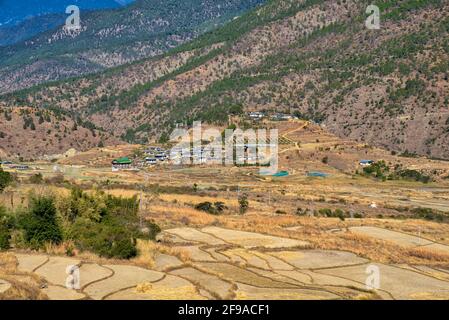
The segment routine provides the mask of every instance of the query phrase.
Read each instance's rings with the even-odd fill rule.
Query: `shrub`
[[[58,223],[56,215],[56,209],[54,205],[54,200],[50,197],[41,196],[39,197],[31,198],[29,211],[22,216],[20,220],[20,225],[24,231],[24,237],[27,244],[34,249],[43,248],[46,243],[50,243],[59,244],[62,240],[62,231]]]
[[[73,244],[81,250],[87,250],[107,258],[129,259],[137,254],[136,237],[154,240],[156,236],[161,230],[157,224],[147,221],[142,223],[138,216],[139,204],[137,197],[125,198],[108,195],[100,191],[93,194],[87,194],[78,188],[74,188],[69,197],[62,197],[57,203],[57,209],[52,197],[36,197],[30,199],[30,209],[18,215],[18,225],[21,230],[16,230],[11,234],[0,228],[0,242],[5,243],[11,238],[16,247],[29,247],[35,249],[43,248],[47,243],[60,244],[63,240],[73,240]],[[57,218],[57,211],[63,216],[64,236]],[[67,249],[67,254],[73,254],[73,246]],[[0,206],[0,219],[2,216],[2,210]]]
[[[418,171],[410,169],[406,169],[398,172],[399,176],[404,179],[409,180],[419,181],[420,182],[427,183],[431,181],[431,179],[429,176],[425,175]]]
[[[73,222],[76,218],[80,216],[88,218],[95,221],[99,222],[103,216],[105,216],[107,212],[104,194],[98,193],[91,195],[86,194],[79,188],[76,187],[71,190],[71,194],[68,201],[63,201],[59,206],[59,210],[63,217],[69,221],[69,222]]]
[[[3,171],[2,167],[1,169],[0,167],[0,193],[4,191],[4,190],[13,180],[13,179],[12,175],[8,172]]]
[[[135,238],[139,238],[147,240],[155,240],[157,235],[157,234],[161,232],[161,228],[155,223],[153,222],[145,221],[145,226],[136,233],[134,235]]]
[[[7,224],[0,220],[0,251],[2,250],[6,250],[10,248],[10,244],[11,232],[7,225]]]
[[[334,212],[334,216],[339,218],[340,220],[344,221],[345,219],[345,212],[344,214],[343,210],[340,209],[336,209]]]
[[[338,208],[336,210],[335,208],[334,215],[337,216],[344,215],[344,211],[342,209]]]
[[[318,211],[320,215],[328,217],[332,217],[333,216],[332,211],[331,209],[327,208],[321,208],[323,209],[319,209],[319,211]]]
[[[93,252],[103,257],[110,258],[128,259],[136,256],[137,252],[132,233],[128,231],[125,227],[119,225],[113,221],[98,223],[85,218],[80,218],[70,227],[70,235],[74,240],[76,245],[79,249]]]
[[[428,220],[433,221],[444,222],[449,220],[449,216],[446,214],[430,208],[416,208],[412,209],[412,211],[414,218],[416,218]]]
[[[212,213],[212,211],[213,207],[211,202],[204,202],[197,204],[195,207],[195,209],[202,211],[209,212],[207,213]]]
[[[213,204],[210,202],[206,202],[208,201],[200,203],[196,205],[195,204],[195,209],[206,212],[212,214],[216,215],[222,213],[226,207],[223,202],[216,202]]]
[[[139,209],[139,202],[136,196],[129,198],[116,197],[111,195],[107,195],[103,192],[99,191],[92,195],[84,193],[80,188],[73,189],[70,197],[70,201],[66,201],[66,204],[62,203],[60,209],[63,216],[69,221],[68,233],[68,237],[73,240],[76,246],[81,250],[87,250],[107,258],[111,258],[128,259],[134,257],[137,253],[135,242],[135,238],[141,238],[154,240],[156,236],[161,230],[157,224],[146,221],[142,226],[138,215]]]
[[[367,176],[372,176],[379,179],[384,179],[386,174],[389,172],[389,168],[385,162],[386,161],[381,160],[381,161],[376,162],[367,167],[363,167],[363,173]]]
[[[41,184],[43,181],[43,177],[41,173],[38,173],[33,175],[29,178],[29,182],[32,184]]]
[[[54,176],[50,178],[46,178],[45,181],[48,184],[60,185],[64,183],[65,179],[63,174],[61,173],[59,173]]]
[[[322,216],[330,217],[334,217],[338,218],[343,221],[344,221],[347,215],[343,210],[338,208],[333,211],[331,209],[327,208],[321,208],[323,209],[319,209],[318,213]]]
[[[12,217],[7,212],[6,208],[1,205],[0,206],[0,250],[5,250],[10,248],[10,246],[11,232],[14,225],[14,222]]]
[[[216,211],[220,213],[223,212],[226,208],[225,204],[222,202],[215,202],[214,205],[216,209]]]
[[[239,198],[238,200],[239,204],[239,210],[240,214],[245,214],[248,209],[249,206],[248,197],[246,194],[242,194]]]

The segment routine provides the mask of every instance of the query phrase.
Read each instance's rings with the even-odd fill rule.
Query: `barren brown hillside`
[[[57,155],[65,153],[69,149],[75,149],[79,151],[90,149],[99,145],[117,144],[119,140],[104,133],[94,128],[90,128],[86,127],[87,124],[74,121],[70,116],[55,113],[48,110],[41,110],[33,108],[0,108],[0,155],[2,158],[15,157],[21,157],[25,159],[31,159],[48,155]]]

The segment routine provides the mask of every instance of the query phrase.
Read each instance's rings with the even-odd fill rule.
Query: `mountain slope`
[[[382,28],[378,30],[367,30],[364,25],[366,8],[372,1],[310,0],[302,1],[278,0],[266,4],[218,29],[180,47],[161,57],[137,62],[96,75],[37,87],[1,97],[6,107],[21,106],[58,107],[73,111],[115,136],[132,141],[144,142],[171,130],[176,121],[192,121],[196,119],[212,122],[220,122],[226,119],[228,113],[260,109],[293,112],[318,122],[337,135],[388,148],[396,152],[413,153],[449,159],[449,40],[449,4],[443,0],[375,1],[381,8]]]
[[[34,108],[23,108],[5,109],[0,107],[0,157],[5,158],[12,157],[28,159],[32,159],[38,156],[64,154],[68,149],[87,150],[101,145],[119,144],[120,140],[113,137],[108,134],[97,129],[91,123],[85,122],[80,119],[70,117],[67,113],[56,110],[49,109],[45,110]]]
[[[15,45],[0,48],[0,92],[8,92],[40,83],[94,72],[140,59],[157,55],[190,40],[263,2],[265,0],[190,0],[186,1],[174,0],[139,0],[132,4],[119,9],[81,12],[81,29],[77,31],[66,30],[62,26]]]

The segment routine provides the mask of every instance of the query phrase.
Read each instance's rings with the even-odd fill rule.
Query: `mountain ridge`
[[[190,123],[194,120],[222,123],[230,112],[240,113],[250,110],[270,110],[294,113],[319,123],[335,134],[386,148],[396,153],[416,154],[449,159],[449,114],[447,107],[449,103],[448,58],[449,8],[447,2],[435,0],[394,2],[385,0],[377,2],[383,12],[381,30],[366,30],[364,24],[367,1],[312,0],[302,1],[271,1],[215,30],[179,47],[160,57],[144,60],[99,74],[22,91],[1,97],[5,108],[19,105],[50,106],[70,110],[116,137],[132,142],[146,142],[150,139],[168,134],[178,121]]]
[[[0,48],[0,92],[10,92],[41,83],[96,72],[140,59],[159,55],[172,48],[189,41],[204,32],[220,25],[239,14],[260,4],[265,0],[200,1],[194,0],[185,1],[173,0],[138,0],[128,6],[115,9],[88,12],[82,15],[80,31],[68,31],[61,27],[47,31],[23,42]]]

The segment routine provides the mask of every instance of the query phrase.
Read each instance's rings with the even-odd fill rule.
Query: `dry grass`
[[[190,254],[185,250],[179,249],[156,243],[152,241],[144,240],[138,240],[137,242],[138,256],[131,260],[132,263],[146,268],[153,268],[155,263],[154,261],[156,253],[161,253],[177,257],[178,258],[185,263],[190,261]]]
[[[17,270],[18,263],[16,257],[10,253],[0,253],[0,278],[9,282],[12,286],[8,290],[0,294],[0,300],[40,300],[49,299],[46,295],[41,292],[39,288],[41,280],[37,275],[30,273]]]
[[[377,262],[386,263],[402,263],[432,265],[449,265],[449,255],[440,254],[437,252],[422,248],[416,251],[397,245],[391,242],[378,240],[371,237],[352,233],[351,232],[337,233],[336,234],[327,232],[319,226],[318,222],[327,219],[317,219],[317,225],[306,227],[295,231],[291,231],[280,228],[275,222],[269,219],[250,219],[246,224],[243,220],[238,223],[234,221],[229,223],[224,219],[220,221],[227,227],[233,227],[245,231],[258,232],[271,235],[296,239],[310,242],[313,247],[319,249],[348,251]],[[289,219],[282,219],[284,223]]]
[[[75,245],[73,241],[69,240],[58,244],[49,243],[45,244],[44,252],[51,255],[65,255],[70,252],[74,251]],[[74,255],[76,255],[76,251],[75,250]]]
[[[168,202],[172,202],[175,200],[180,203],[191,204],[195,205],[199,203],[208,201],[213,203],[219,201],[225,203],[226,206],[230,206],[235,207],[239,205],[236,199],[229,199],[222,197],[199,196],[199,195],[176,194],[162,194],[158,197],[162,200]]]
[[[207,213],[196,210],[192,207],[170,204],[163,204],[151,205],[150,210],[149,217],[153,219],[162,226],[181,225],[189,225],[198,226],[207,225],[211,224],[215,222],[217,218]]]
[[[110,190],[105,190],[105,193],[108,194],[118,197],[125,197],[130,198],[136,195],[139,195],[140,193],[140,192],[135,190],[119,189],[112,189]]]
[[[339,220],[331,218],[311,218],[292,215],[298,207],[314,209],[325,207],[334,209],[338,207],[356,212],[365,212],[368,217],[396,215],[397,211],[382,207],[383,203],[394,204],[393,197],[434,200],[439,199],[443,202],[449,199],[449,193],[417,190],[421,185],[404,181],[389,181],[381,183],[371,179],[347,176],[329,166],[322,166],[320,152],[314,149],[314,158],[303,158],[289,154],[290,160],[281,159],[281,169],[288,169],[293,174],[285,179],[274,179],[270,181],[256,178],[254,169],[246,168],[186,168],[176,171],[163,167],[152,172],[152,178],[163,185],[168,183],[167,174],[170,174],[170,184],[190,186],[195,182],[202,186],[218,186],[229,187],[238,185],[250,195],[250,207],[248,213],[243,216],[238,215],[237,192],[217,191],[204,191],[205,196],[186,194],[160,194],[157,200],[147,204],[147,217],[153,220],[163,228],[184,226],[199,227],[210,225],[219,225],[227,228],[285,237],[307,241],[315,248],[347,250],[375,261],[390,263],[418,263],[430,265],[449,263],[446,256],[430,249],[410,250],[389,242],[347,232],[331,233],[330,229],[343,229],[361,225],[374,226],[421,236],[430,240],[449,244],[449,224],[444,224],[419,220],[372,219],[372,218]],[[344,141],[336,141],[334,136],[326,135],[317,127],[295,130],[299,127],[298,123],[281,124],[280,132],[295,141],[301,140],[301,148],[308,143],[323,146],[330,142],[344,145]],[[130,183],[136,179],[143,180],[143,173],[113,173],[87,166],[84,171],[86,179],[96,179],[91,173],[98,173],[98,177],[103,177],[107,174],[124,183]],[[206,201],[213,202],[220,201],[230,208],[223,215],[215,216],[196,210],[191,206]],[[139,255],[132,263],[147,265],[151,265],[155,252],[169,249],[140,244]],[[357,165],[357,159],[365,156],[366,149],[355,144],[354,149],[346,150],[341,159],[349,165]],[[304,176],[305,170],[312,170],[311,166],[333,174],[327,179],[310,179]],[[140,191],[124,189],[113,189],[105,192],[118,196],[131,197]],[[28,186],[16,186],[15,203],[36,186]],[[104,148],[103,152],[96,151],[77,156],[79,158],[103,157],[113,151]],[[61,255],[66,253],[68,244],[48,247],[46,252]],[[39,192],[52,192],[56,194],[67,194],[68,188],[40,187]],[[389,161],[397,159],[376,149],[369,149],[374,158],[383,157]],[[87,252],[75,252],[76,256],[95,261],[106,261]],[[367,205],[374,199],[380,207],[371,211]],[[345,199],[346,202],[336,203],[322,202],[323,198],[327,200]],[[411,161],[415,164],[426,160],[400,158],[401,161]],[[292,226],[302,226],[300,230],[292,231],[283,229]],[[287,212],[287,215],[273,215],[277,209]],[[271,200],[268,204],[267,193],[270,189]],[[347,144],[348,149],[354,144]],[[365,190],[371,197],[366,197]],[[5,196],[6,204],[9,198]],[[123,151],[120,147],[116,151]]]
[[[409,255],[417,258],[422,259],[433,261],[440,262],[448,264],[449,262],[449,255],[432,249],[419,247],[420,248],[416,248],[408,249],[407,252]]]
[[[440,238],[449,236],[449,226],[418,220],[404,220],[360,219],[349,219],[342,221],[336,218],[321,218],[301,217],[289,215],[247,214],[243,216],[237,215],[227,215],[213,216],[196,210],[187,206],[169,204],[163,205],[162,203],[151,207],[151,217],[158,222],[170,221],[170,226],[177,225],[187,225],[199,227],[209,225],[219,225],[226,228],[253,232],[301,240],[310,242],[312,248],[331,250],[345,250],[374,261],[384,263],[402,263],[432,265],[449,265],[449,256],[427,249],[411,250],[388,241],[383,241],[367,236],[343,231],[352,226],[371,225],[414,234],[421,230],[423,236],[433,234],[433,238]],[[302,226],[301,229],[294,231],[283,229],[290,226]],[[332,229],[340,229],[344,232],[334,233],[328,232]]]

